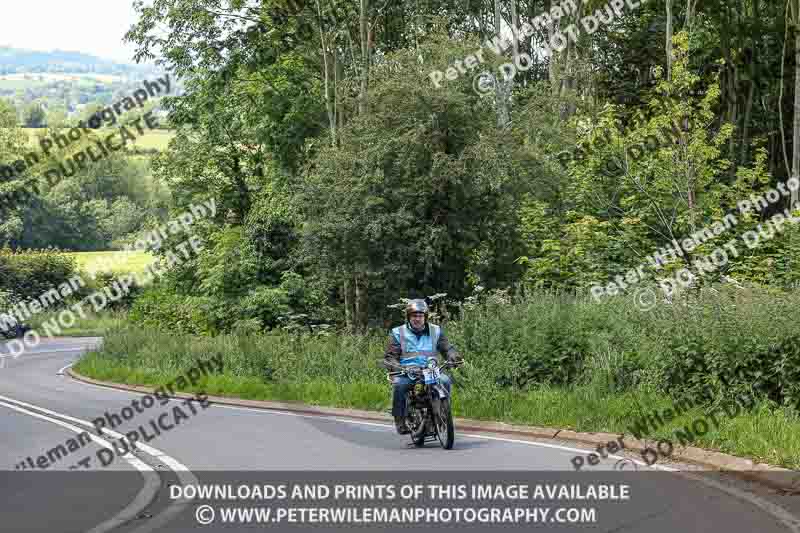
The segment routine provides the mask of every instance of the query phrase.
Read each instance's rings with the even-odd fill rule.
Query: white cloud
[[[132,63],[135,47],[131,44],[122,42],[124,34],[139,19],[132,6],[132,0],[30,0],[16,1],[4,0],[0,12],[0,45],[33,50],[49,51],[56,49],[82,52],[121,62]]]

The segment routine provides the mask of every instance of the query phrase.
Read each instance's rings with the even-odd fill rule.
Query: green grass
[[[164,151],[167,149],[169,141],[176,136],[174,132],[166,130],[146,130],[144,135],[140,137],[137,137],[135,145],[137,148],[144,149],[152,149],[154,148],[160,151]]]
[[[223,355],[225,373],[208,377],[186,392],[204,391],[208,394],[259,400],[299,401],[310,404],[361,409],[386,412],[390,406],[390,388],[384,373],[377,365],[385,347],[383,335],[315,337],[280,334],[247,336],[225,335],[212,338],[191,336],[127,326],[109,330],[101,351],[90,353],[75,366],[78,372],[97,379],[155,387],[166,384],[192,366],[196,360]],[[612,393],[600,382],[555,386],[541,384],[523,389],[499,386],[487,377],[487,363],[480,354],[465,352],[469,364],[455,373],[454,414],[461,417],[593,432],[630,432],[628,428],[639,411],[670,408],[671,400],[667,395],[641,387]],[[730,419],[721,418],[719,427],[696,439],[694,445],[789,468],[800,469],[800,418],[792,411],[762,403],[751,411]],[[705,409],[697,408],[672,421],[653,433],[651,437],[669,437],[676,430],[704,415]]]
[[[144,130],[144,135],[140,135],[134,128],[132,132],[136,138],[133,146],[140,149],[156,149],[162,151],[166,150],[169,142],[175,135],[174,131],[164,130]],[[30,147],[38,149],[39,145],[38,139],[40,134],[46,129],[28,128],[22,128],[27,134]],[[95,131],[102,138],[118,130],[116,126],[115,128],[101,128]],[[75,146],[83,147],[81,140]]]
[[[90,305],[84,312],[86,318],[82,318],[76,313],[75,315],[77,319],[73,326],[61,330],[60,336],[72,337],[103,336],[110,330],[120,327],[125,322],[125,317],[124,313],[115,313],[107,311],[99,313],[95,313],[90,310]],[[43,334],[42,325],[46,322],[52,320],[57,324],[58,311],[45,311],[32,316],[26,323],[41,334]]]
[[[76,259],[79,268],[88,274],[92,274],[102,272],[110,272],[119,274],[124,273],[130,273],[139,274],[144,272],[146,267],[155,260],[154,256],[148,252],[140,251],[103,251],[101,252],[74,252],[66,254]]]

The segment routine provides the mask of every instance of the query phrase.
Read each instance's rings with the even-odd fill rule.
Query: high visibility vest
[[[441,328],[432,324],[428,324],[429,334],[424,334],[419,337],[404,324],[392,329],[392,333],[396,341],[400,344],[402,352],[400,360],[400,365],[414,365],[427,366],[428,357],[434,357],[438,358],[437,344],[440,336]]]

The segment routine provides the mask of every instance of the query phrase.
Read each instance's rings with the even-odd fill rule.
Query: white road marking
[[[77,361],[74,361],[61,368],[57,373],[59,375],[63,375],[65,370],[68,368],[69,368],[74,365]]]
[[[639,465],[654,469],[673,472],[726,493],[743,501],[750,503],[776,519],[794,533],[800,533],[800,521],[783,507],[734,487],[730,487],[704,477],[699,477],[680,470],[660,465],[647,465],[640,461],[616,455],[608,454],[609,457],[616,459],[629,459]],[[265,414],[288,416],[303,418],[312,418],[329,420],[351,424],[377,426],[393,430],[393,425],[341,418],[323,415],[296,413],[267,409],[260,409],[216,404],[211,400],[211,404],[218,408],[255,412]],[[468,437],[556,449],[581,454],[587,454],[590,450],[575,448],[554,444],[474,434],[461,434]],[[141,393],[99,386],[78,381],[80,384],[108,390],[115,390],[133,395],[141,395]]]
[[[88,348],[64,348],[66,349],[43,350],[31,351],[23,350],[20,354],[14,355],[7,352],[0,352],[0,359],[11,358],[16,359],[24,355],[26,359],[44,356],[54,353],[84,351]]]
[[[375,426],[394,430],[392,425],[388,424],[341,418],[335,416],[297,413],[268,409],[263,409],[233,406],[215,403],[209,400],[211,404],[218,408],[255,412],[265,414],[328,420],[351,424]],[[557,449],[583,455],[590,452],[590,450],[574,448],[566,446],[554,444],[483,435],[461,433],[465,436],[487,440],[491,440]],[[679,471],[663,465],[649,465],[637,460],[608,453],[608,457],[618,460],[628,459],[640,466],[666,471]],[[111,387],[97,385],[75,380],[82,385],[105,390],[112,390],[132,395],[142,395],[141,392],[128,391]]]
[[[199,485],[199,480],[185,465],[158,449],[137,441],[135,447],[155,458],[175,472],[182,485]],[[144,490],[150,486],[149,481],[134,501],[116,516],[93,529],[88,533],[104,533],[135,517],[149,502],[140,503],[134,510],[134,503],[139,502]],[[164,525],[185,509],[192,502],[176,500],[164,511],[133,532],[134,533],[146,533]],[[91,422],[60,413],[19,400],[0,395],[0,400],[11,402],[61,418],[89,428],[96,428]],[[79,433],[83,433],[81,429],[56,419],[23,409],[0,401],[0,404],[32,416],[46,420]],[[130,463],[134,460],[142,465],[147,470],[154,473],[157,486],[154,492],[157,493],[160,486],[160,479],[153,469],[131,454]],[[117,439],[124,438],[122,434],[102,427],[101,431]],[[87,431],[93,440],[103,443],[105,447],[112,448],[111,444]],[[136,512],[130,517],[131,510]]]
[[[781,506],[732,486],[729,486],[711,479],[703,478],[698,477],[689,473],[681,472],[685,477],[690,478],[727,493],[733,496],[751,503],[777,519],[794,533],[800,533],[800,519],[792,514]]]
[[[750,503],[775,518],[794,533],[800,533],[800,520],[781,506],[736,488],[702,477],[692,475],[680,470],[661,465],[649,465],[640,461],[608,453],[608,457],[616,459],[629,459],[641,466],[659,470],[673,472],[726,493],[739,499]],[[306,414],[284,412],[216,404],[215,407],[307,418],[325,419],[354,424],[384,427],[388,429],[394,430],[393,425],[370,422]],[[557,449],[582,454],[587,454],[588,450],[575,448],[554,444],[492,436],[462,433],[462,436],[491,440]]]
[[[146,482],[132,502],[115,516],[92,529],[89,533],[105,533],[136,517],[138,513],[148,505],[158,492],[161,484],[157,473],[148,465],[130,453],[122,456],[132,467],[139,471]],[[87,433],[92,440],[105,448],[113,449],[111,443],[78,427],[38,413],[21,408],[15,405],[0,401],[0,405],[26,415],[52,423],[67,429],[77,434]]]

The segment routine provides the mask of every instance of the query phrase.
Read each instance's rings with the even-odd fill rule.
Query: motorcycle
[[[12,326],[8,328],[0,328],[0,338],[13,339],[23,337],[26,332],[31,329],[29,326],[17,323]]]
[[[446,362],[440,366],[435,357],[429,357],[427,366],[413,365],[404,366],[402,370],[388,373],[387,379],[391,382],[393,377],[400,376],[407,376],[413,383],[406,396],[406,423],[411,430],[410,434],[413,446],[423,447],[425,442],[438,440],[442,448],[449,450],[453,447],[455,436],[449,393],[439,380],[443,370],[460,366],[463,362],[456,363]]]

